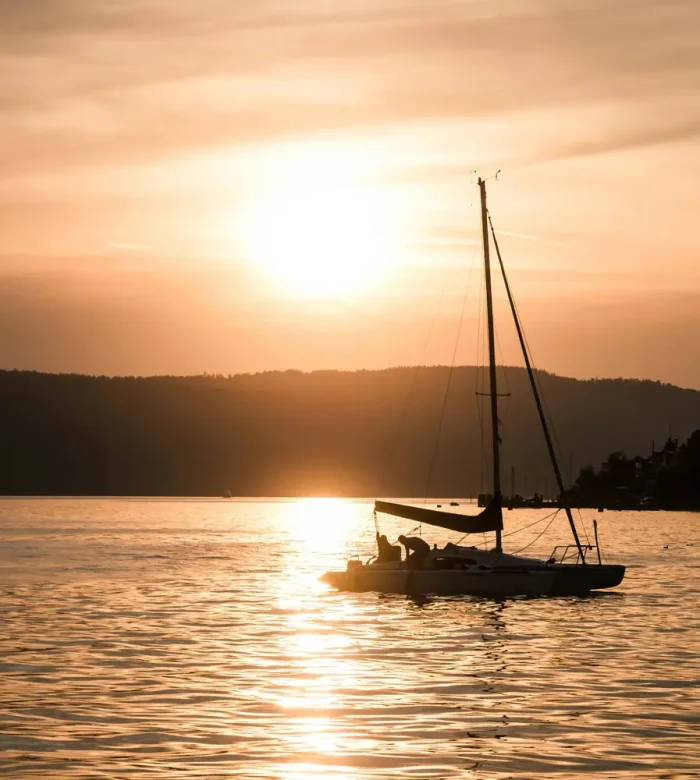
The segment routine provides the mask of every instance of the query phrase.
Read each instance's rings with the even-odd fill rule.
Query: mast
[[[479,178],[478,183],[480,190],[482,230],[487,307],[488,344],[489,350],[490,405],[491,409],[492,445],[494,504],[500,508],[501,504],[500,442],[499,433],[497,379],[496,370],[495,337],[493,311],[488,229],[485,180]],[[501,530],[496,530],[496,552],[502,552],[502,545]]]
[[[490,227],[508,298],[513,316],[531,387],[535,401],[547,447],[560,495],[582,564],[585,565],[584,554],[569,504],[565,496],[565,489],[555,450],[538,390],[527,347],[522,329],[510,288],[492,222]]]

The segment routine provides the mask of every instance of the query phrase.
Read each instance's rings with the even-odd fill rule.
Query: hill
[[[488,442],[488,424],[482,434],[477,404],[482,372],[473,367],[437,367],[348,372],[275,372],[227,377],[188,377],[116,378],[0,371],[0,494],[8,495],[220,495],[228,488],[234,495],[471,496],[489,487],[488,465],[482,457],[482,441]],[[564,473],[575,478],[582,466],[599,463],[613,450],[633,456],[651,452],[652,439],[661,444],[670,434],[684,438],[700,426],[700,392],[647,381],[627,380],[574,380],[540,372],[539,377],[558,436]],[[519,368],[502,368],[500,389],[511,394],[501,404],[505,492],[510,491],[511,467],[515,467],[515,490],[521,493],[543,492],[549,470],[525,371]],[[548,478],[549,494],[554,494],[553,480]]]

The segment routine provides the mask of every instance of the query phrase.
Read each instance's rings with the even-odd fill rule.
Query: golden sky
[[[0,367],[116,374],[236,372],[281,368],[368,368],[452,360],[458,319],[467,293],[458,362],[475,362],[479,247],[475,176],[503,172],[489,186],[490,205],[537,364],[562,375],[647,377],[700,388],[700,242],[696,225],[700,204],[700,4],[695,0],[332,0],[31,0],[1,0],[0,88]],[[505,318],[499,328],[504,361],[518,361]]]

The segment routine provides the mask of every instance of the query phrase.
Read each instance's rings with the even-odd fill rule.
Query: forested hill
[[[376,371],[303,373],[291,371],[221,377],[106,378],[10,371],[0,372],[0,493],[7,495],[220,495],[227,489],[234,495],[471,496],[488,487],[488,466],[481,457],[490,432],[479,423],[476,368],[405,368]],[[671,434],[682,439],[700,426],[700,392],[647,381],[623,380],[576,381],[542,372],[539,377],[558,436],[564,474],[601,461],[612,451],[644,456]],[[525,372],[518,368],[499,369],[502,392],[511,394],[501,401],[504,491],[511,491],[511,466],[515,467],[515,491],[525,494],[544,490],[549,468]],[[552,478],[547,477],[550,494],[555,493]]]

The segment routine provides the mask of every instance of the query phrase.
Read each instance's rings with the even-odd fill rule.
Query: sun
[[[379,185],[363,181],[345,166],[321,156],[306,166],[282,166],[278,178],[272,180],[252,202],[243,220],[242,234],[245,253],[253,265],[287,294],[312,297],[345,297],[359,294],[378,286],[387,272],[396,262],[398,234],[392,200]]]
[[[381,222],[381,210],[377,208],[370,193],[348,187],[309,187],[301,183],[272,197],[259,206],[251,225],[252,254],[268,275],[290,292],[315,296],[339,296],[357,293],[377,278],[383,269],[390,246],[386,228]]]

